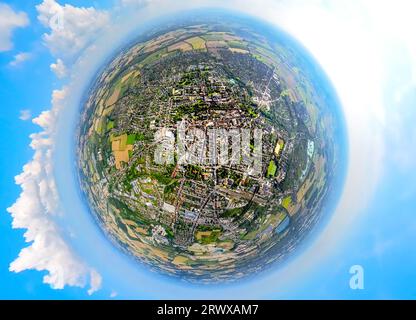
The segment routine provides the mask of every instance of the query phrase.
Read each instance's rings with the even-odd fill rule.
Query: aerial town
[[[328,188],[335,156],[331,139],[331,118],[319,109],[326,110],[325,101],[313,94],[313,86],[295,66],[296,62],[286,49],[253,32],[219,23],[215,24],[180,25],[140,39],[119,54],[98,77],[87,97],[82,111],[78,140],[78,166],[81,185],[94,217],[115,243],[131,256],[159,271],[197,281],[220,281],[236,279],[260,270],[270,263],[281,260],[290,253],[318,220]]]

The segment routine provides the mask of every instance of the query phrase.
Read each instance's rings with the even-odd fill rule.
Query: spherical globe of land
[[[156,270],[185,279],[207,282],[233,280],[258,272],[278,261],[284,261],[331,208],[336,197],[343,152],[343,128],[337,102],[324,76],[304,50],[286,34],[250,18],[233,18],[225,13],[221,15],[184,16],[174,22],[165,20],[150,28],[112,59],[98,75],[89,92],[82,110],[78,139],[78,159],[80,183],[92,213],[108,236],[125,252]]]

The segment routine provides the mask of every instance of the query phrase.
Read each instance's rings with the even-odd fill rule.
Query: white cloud
[[[13,59],[9,64],[9,66],[14,67],[16,67],[20,65],[31,58],[32,56],[33,55],[27,52],[22,52],[17,54],[15,54]]]
[[[52,63],[50,66],[51,71],[60,79],[61,79],[67,76],[67,69],[65,65],[62,60],[58,58],[56,62],[57,63]]]
[[[102,282],[102,278],[101,276],[98,272],[93,269],[92,269],[90,273],[90,287],[88,291],[88,294],[91,295],[95,292],[98,291],[101,287]]]
[[[92,7],[87,8],[83,7],[75,7],[69,4],[61,5],[54,0],[44,0],[41,4],[36,6],[38,13],[38,19],[44,26],[50,28],[49,33],[45,33],[43,37],[45,44],[55,56],[59,57],[65,61],[68,60],[76,59],[79,53],[89,45],[97,35],[101,29],[108,25],[110,16],[107,12],[98,10]]]
[[[24,166],[22,173],[15,178],[16,183],[21,186],[22,191],[16,202],[7,210],[13,217],[12,227],[26,229],[24,236],[26,241],[29,245],[21,250],[17,259],[10,264],[10,271],[19,272],[32,269],[40,271],[46,270],[48,274],[42,279],[54,289],[61,289],[66,285],[83,287],[89,282],[90,288],[87,293],[91,294],[101,286],[101,277],[96,271],[81,261],[66,242],[63,234],[57,223],[60,214],[59,199],[54,177],[54,167],[52,162],[55,128],[57,117],[67,93],[65,89],[53,91],[52,109],[41,113],[33,122],[41,127],[43,131],[31,135],[31,146],[35,152],[31,161]]]
[[[32,121],[44,130],[31,135],[31,146],[34,150],[34,155],[31,161],[24,166],[22,173],[15,178],[17,184],[21,186],[22,191],[18,199],[8,210],[11,214],[13,219],[13,228],[21,228],[27,230],[24,235],[26,242],[30,243],[27,247],[21,250],[17,259],[10,264],[10,271],[19,272],[32,269],[49,272],[42,279],[54,289],[63,289],[66,285],[83,287],[89,284],[88,294],[92,294],[101,287],[102,280],[101,275],[95,270],[82,261],[67,241],[68,235],[58,226],[62,214],[58,192],[55,182],[54,168],[53,164],[54,144],[58,115],[64,106],[69,90],[65,88],[52,93],[52,109],[43,112]],[[55,0],[46,0],[37,6],[39,22],[50,28],[50,32],[43,36],[45,44],[57,58],[56,63],[51,64],[50,69],[60,78],[65,77],[68,71],[64,62],[75,60],[80,52],[88,46],[100,30],[107,24],[109,17],[108,13],[91,8],[80,8],[69,5],[60,6]],[[19,53],[10,65],[15,66],[29,58],[29,54]],[[19,119],[26,120],[30,119],[31,115],[29,110],[22,110]],[[0,32],[3,23],[0,19]],[[3,8],[0,5],[0,14]]]
[[[31,111],[32,110],[26,109],[22,110],[21,110],[19,115],[19,119],[23,121],[27,121],[27,120],[31,119],[32,116]]]
[[[0,3],[0,51],[7,51],[13,48],[13,44],[11,39],[14,29],[27,26],[29,24],[29,20],[25,12],[15,12],[10,6],[6,4]]]

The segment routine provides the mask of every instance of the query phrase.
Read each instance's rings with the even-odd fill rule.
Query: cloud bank
[[[99,34],[100,30],[108,24],[110,19],[109,13],[98,10],[92,7],[87,8],[83,7],[77,7],[67,4],[61,5],[54,0],[44,0],[40,5],[36,6],[38,13],[38,19],[43,26],[49,28],[49,32],[44,34],[43,38],[45,45],[49,48],[53,55],[57,56],[64,60],[68,60],[72,62],[76,59],[80,52],[93,42],[94,38]]]
[[[13,219],[12,227],[26,229],[24,236],[26,241],[31,244],[20,251],[17,259],[10,264],[10,271],[19,272],[32,269],[40,271],[47,270],[48,274],[44,276],[43,281],[55,289],[62,289],[66,285],[84,287],[89,280],[90,285],[89,294],[95,291],[101,286],[101,278],[94,269],[90,268],[79,259],[66,242],[55,220],[60,215],[59,200],[54,178],[52,158],[56,118],[66,94],[66,90],[57,90],[53,92],[52,109],[44,112],[32,121],[44,130],[31,135],[31,146],[35,151],[32,160],[24,166],[22,173],[15,178],[17,184],[21,186],[22,192],[17,200],[8,210]]]
[[[51,71],[60,79],[65,78],[68,74],[67,64],[72,65],[85,49],[94,42],[94,40],[110,22],[110,15],[107,11],[98,10],[92,7],[78,7],[67,4],[61,5],[54,0],[45,0],[36,7],[38,14],[38,21],[49,30],[43,34],[43,40],[45,45],[50,51],[53,56],[57,58],[56,62],[50,65]]]
[[[48,284],[55,289],[63,289],[66,285],[82,287],[89,285],[88,294],[92,294],[101,287],[102,278],[100,274],[81,260],[68,243],[64,232],[59,226],[58,222],[62,215],[59,196],[55,181],[53,159],[57,118],[64,105],[69,93],[66,87],[52,92],[51,109],[43,112],[31,121],[42,128],[42,131],[31,135],[31,147],[34,151],[34,155],[31,161],[24,166],[22,173],[15,177],[16,184],[20,185],[22,191],[18,199],[8,210],[13,219],[12,226],[16,228],[27,229],[24,235],[26,242],[30,244],[21,250],[17,259],[10,264],[10,271],[17,272],[31,269],[48,272],[43,279],[44,283]],[[66,76],[67,71],[62,59],[69,61],[76,59],[77,55],[93,40],[97,33],[108,21],[108,15],[91,8],[79,8],[68,5],[62,6],[52,0],[46,0],[36,7],[39,14],[38,19],[44,26],[50,28],[50,32],[45,34],[43,38],[46,45],[57,59],[56,63],[51,65],[51,70],[60,78]],[[25,14],[21,13],[12,17],[10,25],[25,26]],[[11,15],[10,9],[1,5],[0,10],[0,35],[2,26],[1,14]],[[24,54],[16,55],[13,65],[17,65],[29,57]],[[26,110],[21,113],[20,118],[27,121],[30,117],[30,112]]]

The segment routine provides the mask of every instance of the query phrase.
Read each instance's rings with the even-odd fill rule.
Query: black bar
[[[353,320],[360,315],[363,308],[368,308],[372,315],[379,313],[385,315],[397,316],[398,309],[404,313],[407,307],[411,312],[416,305],[415,301],[290,301],[286,300],[280,301],[264,300],[260,301],[250,300],[187,301],[169,300],[113,301],[60,301],[29,300],[25,301],[0,301],[0,307],[4,314],[7,309],[14,311],[20,316],[26,314],[33,316],[38,315],[44,317],[50,314],[56,319],[58,315],[68,317],[84,318],[90,311],[96,320],[98,315],[108,316],[114,314],[117,320],[127,317],[132,320],[177,319],[279,319],[287,316],[298,317],[306,313],[306,316],[325,314],[330,315],[333,319],[349,317]]]

